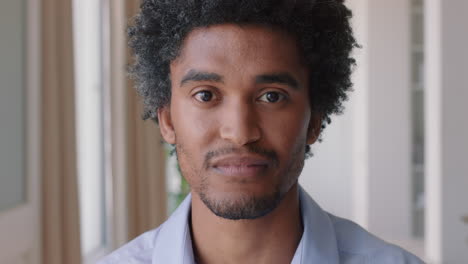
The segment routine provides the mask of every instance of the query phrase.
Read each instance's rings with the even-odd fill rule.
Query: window
[[[106,165],[106,144],[105,139],[109,138],[106,134],[105,120],[107,108],[105,103],[106,95],[104,72],[105,67],[103,50],[105,26],[106,1],[86,0],[77,0],[73,1],[74,29],[75,76],[76,94],[76,119],[78,182],[79,188],[80,218],[82,256],[85,263],[94,263],[98,258],[107,253],[110,245],[107,206],[107,191],[109,183],[106,179],[107,170]]]
[[[413,217],[412,230],[413,236],[417,238],[424,238],[424,215],[425,211],[424,184],[424,82],[424,78],[423,74],[424,70],[424,30],[423,25],[424,21],[423,4],[423,0],[412,0],[411,3],[411,57],[412,55],[411,67],[412,73],[411,78],[412,118],[412,170],[413,179],[412,202],[412,213]]]

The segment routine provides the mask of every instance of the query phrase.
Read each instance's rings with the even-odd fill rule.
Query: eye
[[[278,92],[268,92],[264,94],[258,99],[261,101],[262,101],[270,103],[275,103],[283,100],[287,97],[283,94]]]
[[[200,101],[201,102],[208,102],[212,100],[213,98],[214,97],[212,92],[204,90],[204,91],[197,92],[194,96],[196,100]]]

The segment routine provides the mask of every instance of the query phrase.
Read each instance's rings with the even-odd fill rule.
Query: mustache
[[[275,151],[266,149],[259,146],[249,145],[242,148],[230,147],[225,147],[212,151],[207,152],[205,156],[204,163],[205,168],[209,167],[212,159],[225,155],[232,154],[254,154],[262,157],[268,160],[276,167],[279,161],[278,156]]]

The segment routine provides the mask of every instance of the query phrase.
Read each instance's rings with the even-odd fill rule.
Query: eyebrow
[[[299,83],[296,78],[294,78],[291,74],[287,73],[271,73],[267,74],[264,74],[257,76],[255,80],[257,84],[274,84],[272,83],[283,84],[289,86],[294,89],[299,89]]]
[[[218,82],[223,83],[223,77],[220,75],[215,73],[200,71],[192,69],[188,71],[188,73],[184,75],[182,79],[180,84],[181,86],[187,83],[188,82],[195,81],[201,81]]]

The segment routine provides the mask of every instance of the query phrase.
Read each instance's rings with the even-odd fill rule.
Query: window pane
[[[424,53],[423,19],[424,15],[423,4],[423,0],[412,0],[411,24],[412,44],[412,60],[411,64],[412,70],[412,89],[411,93],[412,101],[412,141],[413,153],[412,157],[413,169],[412,199],[413,205],[413,210],[412,214],[413,218],[413,235],[418,238],[424,238],[424,216],[425,212],[424,167],[424,149],[425,145],[424,140],[424,85],[423,81]]]
[[[102,63],[101,54],[100,1],[92,0],[76,0],[74,4],[74,26],[75,48],[76,100],[78,171],[82,252],[84,259],[105,247],[106,221],[105,207],[104,162],[103,157],[104,153],[103,134],[102,77],[101,67]]]

